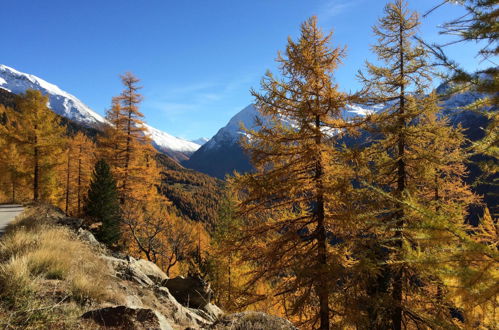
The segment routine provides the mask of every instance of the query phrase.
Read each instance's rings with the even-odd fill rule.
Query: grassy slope
[[[109,276],[105,274],[106,264],[96,256],[98,252],[85,243],[77,239],[75,234],[67,228],[55,225],[53,220],[58,214],[54,208],[40,206],[27,208],[8,229],[0,241],[0,328],[9,328],[30,329],[54,327],[59,328],[75,328],[83,311],[93,304],[104,302],[114,302],[120,298],[113,293]]]

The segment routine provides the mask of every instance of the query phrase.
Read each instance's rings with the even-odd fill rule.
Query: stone
[[[142,259],[134,259],[130,261],[130,267],[136,268],[136,269],[144,274],[151,279],[154,283],[159,284],[168,279],[168,276],[154,263],[150,261]]]
[[[116,276],[123,279],[133,281],[143,286],[154,286],[154,282],[146,275],[140,271],[139,267],[130,267],[131,264],[135,264],[132,257],[127,257],[127,259],[121,259],[109,256],[102,256],[101,258],[107,263],[109,267],[111,272]]]
[[[88,231],[81,228],[79,228],[77,232],[77,236],[82,240],[88,243],[93,246],[101,247],[101,243],[99,242],[98,241],[92,233]]]
[[[205,318],[195,312],[199,311],[197,310],[188,308],[181,305],[172,295],[167,288],[163,287],[157,287],[155,290],[156,295],[162,304],[162,306],[170,311],[170,315],[164,314],[173,319],[177,322],[183,324],[194,324],[198,327],[205,327],[213,321],[208,318]]]
[[[175,278],[166,280],[161,283],[161,286],[168,288],[169,292],[176,298],[176,300],[184,306],[191,308],[201,309],[205,306],[210,303],[212,292],[210,285],[198,276],[189,276],[185,278],[181,276]]]
[[[205,306],[204,306],[202,310],[206,312],[210,317],[212,320],[216,320],[218,319],[224,314],[222,310],[217,306],[211,303],[209,303]]]
[[[102,326],[109,327],[116,327],[121,329],[138,330],[171,330],[172,328],[165,318],[160,314],[158,312],[151,309],[143,308],[132,308],[124,306],[114,306],[94,310],[84,313],[81,317],[84,319],[89,319]]]

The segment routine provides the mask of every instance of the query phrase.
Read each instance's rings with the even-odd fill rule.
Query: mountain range
[[[157,150],[169,156],[184,166],[221,179],[235,171],[246,172],[252,169],[248,156],[242,149],[239,143],[240,138],[246,134],[241,128],[241,124],[250,129],[255,128],[255,120],[257,116],[264,121],[255,105],[250,104],[231,118],[226,126],[222,127],[211,139],[203,138],[192,141],[188,141],[174,136],[146,124],[148,134],[152,138],[152,143]],[[0,64],[0,87],[15,94],[23,93],[27,88],[39,90],[49,97],[49,106],[56,113],[83,126],[98,129],[107,122],[103,117],[91,109],[77,98],[61,89],[57,86],[31,74],[23,73],[7,66]],[[479,93],[466,92],[443,99],[442,104],[443,113],[447,114],[453,123],[462,125],[470,139],[475,140],[483,134],[484,119],[475,113],[459,111],[458,109],[482,97]],[[368,106],[352,104],[342,109],[344,117],[363,116],[371,112],[382,111],[384,106]],[[437,93],[444,94],[448,87],[445,83],[437,88]]]
[[[83,126],[99,129],[103,125],[107,123],[106,119],[91,109],[76,97],[63,90],[57,86],[31,74],[24,73],[10,67],[4,65],[0,65],[0,88],[4,89],[15,94],[19,94],[24,92],[28,89],[32,89],[40,91],[49,98],[49,107],[56,113]],[[152,140],[152,143],[157,150],[168,155],[178,161],[186,161],[196,150],[200,148],[201,144],[176,137],[146,124],[147,131]]]

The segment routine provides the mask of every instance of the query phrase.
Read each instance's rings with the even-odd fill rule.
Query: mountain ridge
[[[0,88],[4,89],[15,94],[19,94],[24,92],[28,89],[33,89],[38,90],[49,97],[49,107],[56,113],[83,126],[100,130],[107,122],[105,118],[86,105],[75,96],[63,90],[56,85],[34,75],[22,72],[8,66],[0,64]],[[153,146],[159,151],[166,154],[178,161],[182,161],[188,159],[200,146],[199,144],[176,137],[146,124],[147,130],[152,140]]]

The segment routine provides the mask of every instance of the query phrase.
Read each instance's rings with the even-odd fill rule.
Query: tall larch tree
[[[96,159],[96,148],[93,141],[81,132],[78,132],[69,139],[66,154],[65,178],[66,176],[65,207],[66,213],[77,216],[81,216],[84,201],[90,184],[92,173]]]
[[[121,166],[123,159],[123,152],[126,141],[126,133],[123,128],[125,124],[124,117],[119,99],[118,97],[113,97],[111,108],[106,111],[106,119],[110,124],[105,126],[103,129],[103,134],[99,136],[98,140],[99,148],[98,150],[101,157],[107,161],[112,168]]]
[[[5,119],[4,122],[0,123],[0,149],[4,151],[0,155],[0,182],[1,190],[6,200],[15,203],[25,199],[26,187],[26,158],[20,151],[18,146],[15,141],[9,138],[11,132],[15,132],[17,129],[15,122],[17,114],[13,109],[0,105],[0,115]]]
[[[464,111],[475,111],[487,119],[487,125],[483,128],[483,136],[472,144],[476,156],[473,160],[482,172],[474,184],[480,187],[478,189],[485,192],[486,201],[494,218],[499,217],[499,210],[497,206],[499,179],[498,173],[499,169],[499,112],[497,111],[499,103],[499,70],[494,60],[499,54],[499,30],[498,26],[499,10],[496,0],[456,0],[464,9],[466,13],[441,25],[439,33],[451,36],[452,41],[442,44],[425,44],[437,59],[436,64],[448,70],[442,75],[450,87],[445,96],[470,91],[482,96],[475,101],[461,108]],[[468,43],[472,43],[480,46],[476,57],[483,63],[490,65],[487,69],[476,71],[468,71],[459,63],[446,55],[446,46],[453,44],[460,44],[464,46]],[[443,5],[449,1],[445,1],[432,9],[425,15],[429,15],[436,10],[443,10]]]
[[[351,178],[353,174],[342,158],[339,142],[349,124],[342,119],[341,110],[350,98],[338,90],[333,80],[334,72],[344,56],[343,48],[330,48],[331,34],[324,36],[317,24],[317,20],[314,16],[301,26],[301,35],[296,42],[289,39],[284,56],[278,56],[282,78],[277,78],[269,72],[261,82],[264,93],[252,92],[263,119],[258,122],[259,130],[248,130],[249,139],[242,144],[250,154],[256,173],[236,176],[235,185],[239,200],[237,207],[245,224],[237,246],[244,260],[257,264],[249,285],[264,280],[274,283],[273,293],[276,297],[287,296],[283,308],[296,318],[297,323],[326,330],[340,316],[333,313],[334,295],[342,291],[339,287],[339,279],[344,269],[349,267],[348,256],[348,242],[331,244],[333,235],[342,235],[343,224],[348,221],[349,215],[339,195],[351,189]]]
[[[133,255],[145,257],[161,264],[160,259],[168,243],[164,235],[169,229],[168,201],[158,192],[158,187],[161,181],[161,173],[155,158],[156,152],[152,146],[139,107],[142,97],[138,92],[140,88],[138,84],[139,80],[130,73],[126,73],[121,78],[124,88],[123,92],[112,100],[112,106],[106,117],[111,124],[105,129],[104,136],[99,139],[103,157],[108,161],[116,181],[120,198],[121,209],[122,243]]]
[[[372,297],[369,313],[370,322],[379,328],[403,329],[412,326],[447,327],[456,325],[448,312],[452,307],[451,297],[447,294],[448,280],[443,274],[454,266],[448,261],[458,257],[444,252],[463,245],[466,240],[464,224],[467,214],[467,207],[478,200],[462,180],[466,174],[464,163],[468,155],[463,150],[464,139],[459,128],[450,128],[445,118],[440,118],[437,95],[424,96],[430,80],[428,58],[424,48],[413,40],[420,22],[417,13],[409,11],[404,1],[398,0],[385,6],[385,15],[374,29],[379,41],[372,48],[384,66],[367,63],[368,75],[360,74],[369,102],[385,105],[385,109],[374,117],[371,127],[377,138],[367,151],[372,176],[368,183],[378,194],[378,198],[371,202],[378,205],[377,224],[371,235],[382,252],[371,261],[377,268],[370,293]]]
[[[359,77],[366,87],[366,92],[370,97],[373,104],[390,104],[390,108],[386,112],[390,117],[390,126],[384,125],[387,129],[391,129],[392,147],[390,170],[390,176],[395,184],[394,191],[397,199],[402,200],[406,189],[407,173],[407,168],[405,156],[406,148],[406,133],[405,129],[409,121],[406,114],[407,102],[407,96],[412,93],[421,94],[427,86],[429,78],[428,71],[429,67],[424,49],[413,44],[412,39],[415,34],[420,23],[417,13],[407,10],[407,3],[401,0],[396,0],[395,2],[387,4],[385,8],[385,16],[379,19],[378,25],[373,27],[373,32],[378,38],[378,42],[371,47],[380,61],[384,62],[387,66],[377,66],[371,63],[367,63],[368,77],[360,72]],[[400,329],[402,325],[402,301],[403,269],[395,265],[390,270],[393,281],[392,297],[395,303],[392,314],[392,329]],[[403,242],[404,210],[402,203],[398,203],[391,212],[392,221],[395,229],[392,246],[395,251],[401,251]]]
[[[149,139],[145,133],[146,129],[144,125],[143,116],[139,109],[139,105],[142,100],[142,96],[138,92],[141,87],[137,85],[140,80],[130,73],[127,73],[121,77],[124,89],[118,99],[121,105],[121,113],[117,119],[117,124],[122,127],[125,139],[124,143],[123,158],[122,166],[118,168],[118,179],[120,192],[125,198],[132,195],[134,190],[133,183],[136,178],[134,174],[139,173],[134,170],[133,166],[138,164],[134,164],[135,158],[138,156],[136,151],[142,146],[148,143]]]
[[[19,152],[27,156],[26,166],[29,167],[28,177],[31,182],[32,192],[32,198],[35,200],[42,200],[56,202],[62,192],[60,188],[57,170],[61,163],[66,142],[65,134],[66,130],[61,124],[59,117],[47,107],[48,98],[42,95],[40,91],[28,90],[25,93],[18,96],[16,102],[16,113],[15,118],[11,119],[14,129],[9,130],[6,135],[11,142],[17,145]]]

